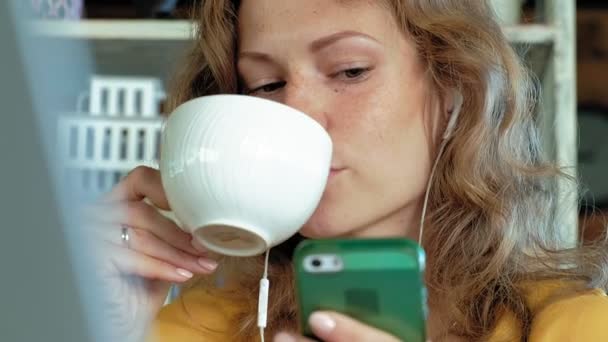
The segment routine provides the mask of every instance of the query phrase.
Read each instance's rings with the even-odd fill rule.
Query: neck
[[[356,229],[340,237],[343,238],[379,238],[404,237],[418,242],[418,235],[420,231],[420,217],[422,210],[422,200],[417,200],[382,217],[374,222],[366,224],[361,229]]]

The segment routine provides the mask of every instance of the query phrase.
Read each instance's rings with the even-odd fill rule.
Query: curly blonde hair
[[[396,22],[414,43],[425,65],[429,77],[439,94],[457,88],[464,98],[458,123],[438,165],[429,198],[424,241],[429,263],[426,281],[433,298],[440,298],[451,321],[455,322],[451,332],[470,340],[483,340],[487,338],[504,312],[511,311],[521,324],[523,337],[527,336],[532,318],[521,284],[527,281],[558,279],[576,282],[576,292],[592,287],[606,288],[608,272],[605,242],[564,249],[560,239],[560,228],[552,214],[557,198],[555,189],[557,182],[567,178],[557,167],[543,160],[534,109],[538,95],[538,88],[503,33],[486,1],[474,0],[383,0],[393,13]],[[219,93],[237,93],[241,90],[235,64],[236,25],[240,0],[205,0],[194,12],[198,26],[196,42],[176,80],[169,104],[171,109],[192,98]],[[274,250],[269,273],[272,284],[269,314],[269,332],[297,326],[297,312],[293,292],[291,253],[300,236],[296,236]],[[251,341],[258,335],[256,324],[257,282],[261,273],[262,259],[252,258],[233,263],[238,270],[230,295],[238,297],[244,308],[242,315],[233,318],[237,330],[235,340]]]

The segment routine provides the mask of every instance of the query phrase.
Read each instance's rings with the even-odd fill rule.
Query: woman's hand
[[[110,320],[116,340],[126,341],[140,340],[165,300],[171,283],[183,283],[196,274],[211,274],[218,264],[206,256],[205,251],[193,242],[191,235],[184,232],[172,221],[161,214],[156,208],[170,210],[162,185],[159,171],[145,167],[137,167],[107,195],[91,207],[85,209],[83,223],[89,228],[91,243],[96,253],[96,273],[104,283],[105,297],[108,301],[104,308],[106,317]],[[128,234],[128,241],[123,240],[123,226]]]
[[[399,340],[393,336],[357,321],[349,317],[333,312],[314,312],[309,319],[309,323],[314,334],[320,339],[325,342],[366,342],[370,341],[379,342],[398,342]],[[312,342],[314,341],[304,337],[286,333],[279,333],[274,337],[274,342]]]

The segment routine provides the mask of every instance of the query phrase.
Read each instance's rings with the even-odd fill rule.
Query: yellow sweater
[[[554,283],[543,283],[543,285],[528,288],[528,304],[532,311],[533,318],[529,342],[608,342],[608,298],[602,290],[590,290],[584,293],[547,302],[551,296],[559,286]],[[206,289],[198,287],[185,291],[176,301],[162,308],[153,327],[151,341],[162,342],[174,341],[189,342],[230,342],[230,317],[242,310],[238,303],[211,295]],[[488,342],[519,342],[521,337],[518,324],[512,316],[507,314],[499,322]]]

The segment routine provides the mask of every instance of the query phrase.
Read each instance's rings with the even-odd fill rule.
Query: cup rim
[[[264,98],[241,94],[216,94],[212,95],[205,95],[190,99],[176,106],[167,117],[167,125],[169,120],[177,114],[182,112],[183,108],[191,105],[196,102],[228,99],[235,100],[240,102],[245,101],[253,101],[263,103],[266,105],[280,108],[284,111],[300,115],[327,134],[327,131],[320,123],[312,118],[307,114],[300,110],[282,103]]]
[[[272,243],[267,235],[265,230],[254,227],[250,224],[247,224],[237,220],[221,219],[216,219],[205,223],[199,227],[192,230],[192,234],[197,240],[204,247],[214,252],[225,255],[241,257],[248,257],[261,254],[271,247]],[[234,248],[224,247],[218,244],[211,242],[212,240],[202,235],[206,230],[214,226],[220,226],[227,227],[231,230],[241,233],[245,233],[256,240],[255,246],[248,248]]]

